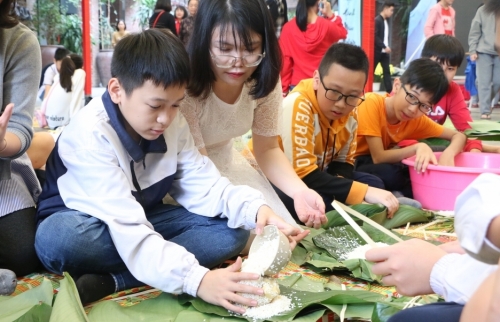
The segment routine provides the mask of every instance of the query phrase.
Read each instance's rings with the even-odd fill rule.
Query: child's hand
[[[433,293],[430,283],[430,277],[432,269],[437,261],[447,253],[443,249],[420,239],[411,239],[386,247],[381,247],[373,248],[365,253],[366,259],[375,263],[372,267],[372,273],[383,276],[382,281],[383,285],[395,286],[398,293],[408,296],[413,296]]]
[[[418,143],[414,145],[416,146],[416,152],[415,163],[414,167],[417,172],[417,173],[424,172],[427,168],[430,162],[431,163],[435,165],[438,164],[436,157],[433,152],[432,150],[427,144],[423,143]]]
[[[454,166],[454,154],[449,151],[446,150],[442,152],[440,157],[439,160],[439,165],[448,166]]]
[[[298,217],[301,222],[308,227],[313,227],[317,229],[319,228],[328,221],[325,215],[325,205],[323,200],[321,196],[315,191],[311,189],[305,189],[295,193],[293,196],[294,203],[294,207]]]
[[[306,236],[309,234],[310,230],[302,230],[287,223],[282,219],[282,218],[278,216],[267,206],[263,206],[259,208],[257,216],[257,221],[255,230],[257,235],[260,235],[266,225],[274,225],[289,238],[291,250],[293,250],[297,244],[299,242]]]
[[[372,187],[368,187],[364,200],[369,203],[380,203],[387,207],[388,211],[387,218],[392,218],[395,213],[399,207],[399,202],[395,196],[390,192],[385,190]]]
[[[260,275],[253,273],[246,273],[240,272],[242,261],[239,256],[234,264],[224,269],[212,270],[206,273],[201,282],[196,295],[208,303],[221,306],[228,310],[242,314],[246,311],[244,308],[235,305],[235,303],[247,306],[257,306],[257,301],[252,299],[246,298],[236,293],[247,293],[261,295],[264,293],[262,289],[238,283],[243,280],[257,280]]]

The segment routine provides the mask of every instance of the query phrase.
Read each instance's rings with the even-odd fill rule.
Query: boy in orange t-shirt
[[[448,82],[440,65],[429,59],[417,59],[411,63],[400,79],[394,82],[394,96],[384,96],[373,93],[367,94],[365,101],[358,108],[358,123],[356,159],[355,171],[366,172],[377,176],[384,181],[385,189],[391,191],[400,191],[405,197],[413,198],[408,168],[400,162],[406,158],[416,155],[415,166],[417,172],[424,172],[430,163],[450,166],[454,166],[454,157],[463,150],[466,140],[465,135],[437,124],[429,118],[424,116],[432,110],[432,106],[441,99],[448,89]],[[395,148],[400,141],[409,139],[418,140],[434,137],[450,140],[450,144],[442,153],[438,161],[430,147],[424,143],[420,143],[402,148]]]

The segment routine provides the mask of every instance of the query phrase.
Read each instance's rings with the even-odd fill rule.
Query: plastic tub
[[[425,173],[418,174],[414,168],[414,164],[415,156],[406,159],[401,162],[409,166],[412,187],[414,198],[420,202],[425,209],[436,210],[454,210],[455,199],[480,173],[491,173],[500,174],[500,154],[486,153],[473,153],[465,152],[455,156],[455,167],[442,166],[436,165],[429,165]],[[436,152],[435,155],[439,159],[441,152]]]

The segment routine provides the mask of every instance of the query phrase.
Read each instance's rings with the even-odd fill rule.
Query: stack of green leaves
[[[418,223],[429,222],[434,216],[433,212],[423,210],[406,205],[400,205],[398,210],[391,219],[387,218],[387,208],[380,204],[357,204],[350,207],[388,229],[390,229],[406,225],[408,223]],[[336,210],[334,210],[327,213],[326,214],[328,221],[322,228],[326,229],[327,228],[342,226],[348,224]],[[362,221],[355,217],[351,216],[358,224],[362,224]]]
[[[500,141],[500,122],[493,122],[489,120],[476,120],[478,121],[469,122],[472,128],[463,132],[470,138],[475,138],[480,140],[489,141]]]

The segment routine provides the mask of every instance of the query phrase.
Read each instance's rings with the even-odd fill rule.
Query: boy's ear
[[[317,70],[315,70],[313,74],[313,88],[316,92],[319,88],[320,84],[320,78],[319,71]]]
[[[397,77],[394,79],[393,86],[393,93],[396,93],[399,89],[401,86],[401,81],[399,77]]]
[[[116,78],[111,78],[108,83],[108,91],[110,95],[111,99],[115,104],[119,104],[121,101],[121,96],[125,94],[123,89],[118,79]]]

